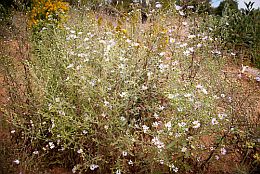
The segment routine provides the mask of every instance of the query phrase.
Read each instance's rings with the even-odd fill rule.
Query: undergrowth
[[[241,91],[239,85],[235,86],[222,72],[225,63],[224,54],[220,48],[221,39],[214,36],[213,29],[200,23],[199,17],[195,15],[184,19],[177,10],[162,12],[158,10],[151,11],[150,23],[141,24],[140,10],[135,9],[124,17],[111,20],[106,16],[87,9],[83,11],[72,9],[70,13],[71,19],[61,27],[43,27],[31,36],[31,56],[23,60],[20,66],[24,73],[19,76],[19,68],[16,72],[15,64],[10,61],[5,68],[6,81],[10,99],[8,107],[4,108],[6,118],[10,123],[12,138],[17,150],[15,163],[19,165],[23,170],[35,171],[58,166],[66,167],[74,173],[88,173],[92,172],[101,173],[204,173],[212,165],[229,154],[237,154],[237,148],[242,156],[250,158],[250,164],[259,164],[259,155],[256,151],[258,145],[254,132],[258,125],[252,110],[242,109],[242,102],[250,103],[251,97],[238,98],[235,94]]]

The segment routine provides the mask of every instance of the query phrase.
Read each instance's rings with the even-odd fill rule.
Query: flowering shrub
[[[139,18],[131,19],[129,15],[116,24],[111,24],[110,20],[97,18],[95,13],[88,11],[80,15],[77,11],[64,28],[49,28],[36,33],[38,37],[33,38],[32,45],[34,53],[31,59],[25,62],[29,70],[28,90],[23,90],[25,101],[11,103],[6,112],[11,119],[12,127],[12,137],[27,155],[24,157],[20,152],[14,162],[18,165],[31,166],[46,166],[51,167],[60,165],[69,168],[74,173],[176,173],[202,173],[211,163],[221,159],[230,152],[228,137],[233,137],[239,132],[233,124],[230,108],[233,98],[219,90],[226,87],[225,78],[221,72],[222,66],[221,52],[218,48],[218,38],[212,38],[211,30],[200,33],[196,30],[197,26],[192,24],[193,19],[184,20],[171,11],[163,15],[154,16],[152,25],[145,29]],[[219,107],[223,101],[228,101],[227,107]],[[178,20],[170,20],[174,14]],[[132,18],[137,14],[131,14]]]
[[[30,13],[30,17],[29,26],[37,30],[40,29],[45,26],[50,24],[56,26],[64,20],[66,16],[66,14],[69,8],[68,3],[64,2],[61,1],[63,0],[33,0],[32,3],[32,8]]]

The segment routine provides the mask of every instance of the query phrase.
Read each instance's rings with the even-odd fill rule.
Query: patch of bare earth
[[[230,85],[237,89],[233,91],[231,90],[231,94],[233,98],[236,103],[234,110],[236,117],[244,117],[246,122],[252,125],[259,125],[260,121],[260,82],[256,81],[255,74],[251,74],[247,72],[243,72],[243,66],[234,65],[234,63],[229,63],[224,67],[223,72],[226,78]],[[219,160],[215,161],[210,166],[207,173],[210,174],[235,174],[239,169],[243,170],[240,165],[244,157],[238,149],[234,149],[230,148],[231,149],[227,149],[227,154],[225,155],[219,156]],[[208,144],[211,142],[210,138],[206,138],[205,140]],[[259,132],[254,132],[255,136],[260,137]],[[260,72],[258,69],[252,68],[253,69]],[[228,103],[224,103],[225,106]]]

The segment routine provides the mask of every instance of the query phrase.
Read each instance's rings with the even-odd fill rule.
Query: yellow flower
[[[125,34],[127,34],[127,30],[125,29],[121,29],[121,31]]]
[[[66,13],[69,9],[69,7],[68,3],[64,2],[61,0],[34,0],[32,1],[33,7],[30,13],[30,17],[29,26],[32,27],[43,27],[37,25],[43,25],[43,26],[48,23],[53,23],[51,24],[59,25],[65,18],[66,20]],[[49,17],[50,15],[54,17],[54,20],[50,20]],[[42,21],[40,24],[39,21]]]

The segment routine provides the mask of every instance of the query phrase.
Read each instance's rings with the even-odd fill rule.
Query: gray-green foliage
[[[119,171],[127,173],[143,172],[148,173],[160,172],[201,170],[208,161],[203,157],[210,148],[201,142],[201,137],[218,132],[222,130],[227,131],[228,118],[225,114],[221,117],[216,109],[216,101],[215,92],[213,88],[221,80],[217,75],[217,67],[212,65],[217,62],[210,58],[210,49],[214,48],[213,42],[198,38],[194,35],[189,36],[186,43],[178,39],[177,32],[168,27],[165,18],[159,16],[152,29],[140,30],[136,29],[141,26],[138,21],[126,23],[125,30],[122,23],[116,27],[108,24],[102,27],[91,12],[80,17],[74,18],[72,23],[63,29],[44,29],[34,36],[33,45],[34,54],[30,61],[26,62],[30,72],[30,92],[27,96],[29,104],[19,106],[20,110],[11,110],[10,113],[13,117],[13,125],[18,135],[22,133],[22,137],[16,137],[18,141],[34,159],[40,154],[41,158],[47,160],[49,166],[60,164],[76,171],[83,171],[88,172],[93,169],[102,173]],[[222,142],[217,139],[222,135],[215,135],[212,144],[216,143],[215,155],[219,153]],[[203,42],[201,46],[197,47],[198,42]],[[169,13],[168,19],[174,15]],[[197,162],[198,157],[201,161]]]
[[[236,132],[234,120],[229,111],[233,98],[225,95],[225,77],[220,74],[222,68],[219,49],[219,43],[208,30],[201,32],[197,29],[196,18],[189,17],[184,19],[171,12],[154,14],[152,25],[147,27],[140,22],[140,10],[135,10],[124,18],[111,19],[104,15],[99,16],[91,11],[80,12],[73,9],[72,16],[67,24],[62,28],[44,28],[33,36],[31,44],[32,50],[31,58],[24,62],[27,76],[23,77],[18,75],[17,71],[11,71],[15,67],[7,66],[9,70],[10,104],[6,109],[6,115],[11,118],[11,129],[16,131],[11,135],[20,148],[17,157],[23,166],[62,166],[77,172],[117,173],[168,173],[177,171],[181,173],[195,171],[202,172],[215,158],[224,156],[229,142],[226,138]],[[217,105],[227,99],[228,105],[218,110]],[[16,81],[25,83],[16,85]],[[173,15],[179,20],[174,20]],[[191,29],[192,33],[186,29]]]

